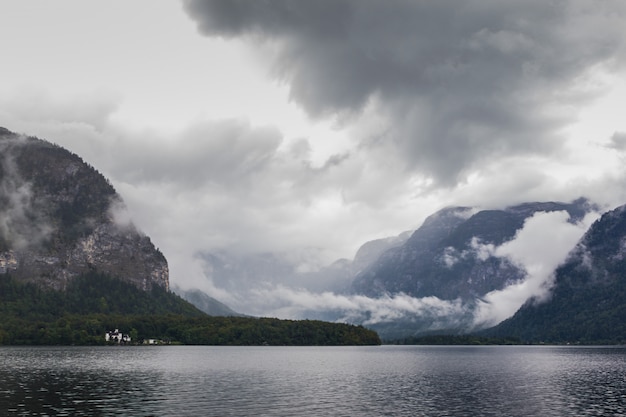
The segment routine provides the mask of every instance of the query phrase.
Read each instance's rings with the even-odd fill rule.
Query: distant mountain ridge
[[[205,293],[197,289],[183,290],[175,285],[172,290],[185,300],[192,304],[201,311],[211,316],[245,316],[236,312],[226,305],[211,297]]]
[[[378,260],[380,256],[388,250],[402,245],[409,239],[413,232],[411,231],[407,231],[398,235],[369,241],[361,245],[357,251],[351,265],[351,272],[355,277],[371,265]]]
[[[533,214],[540,212],[567,211],[571,222],[578,221],[596,207],[584,198],[570,203],[548,202],[527,203],[500,210],[477,210],[467,207],[453,207],[443,209],[428,217],[403,245],[387,250],[368,268],[358,274],[351,285],[353,293],[376,297],[388,294],[402,293],[415,297],[435,296],[441,299],[455,299],[472,300],[524,278],[526,272],[506,259],[483,254],[477,251],[477,244],[498,246],[514,237],[516,233]]]
[[[386,321],[372,321],[370,311],[312,310],[302,311],[302,316],[334,321],[346,319],[354,323],[365,323],[387,339],[436,332],[464,333],[476,328],[475,311],[486,295],[524,281],[527,277],[527,270],[507,257],[498,255],[492,250],[512,240],[530,218],[539,213],[566,212],[570,223],[577,224],[589,213],[598,211],[598,206],[583,198],[571,202],[533,202],[516,205],[502,209],[480,210],[469,207],[447,207],[429,216],[417,230],[396,236],[366,242],[359,248],[353,260],[343,259],[314,271],[300,271],[297,264],[275,253],[238,255],[224,251],[203,254],[202,258],[214,284],[233,293],[239,288],[252,288],[262,282],[277,283],[294,288],[306,288],[312,292],[330,291],[346,296],[367,296],[374,300],[383,300],[390,297],[405,296],[418,300],[436,297],[445,308],[423,309],[416,313],[404,312]],[[485,251],[484,247],[491,247],[492,251]]]
[[[305,287],[312,291],[332,291],[344,293],[348,289],[355,274],[364,269],[377,260],[380,255],[388,249],[401,245],[410,235],[409,231],[396,236],[378,239],[364,243],[357,251],[354,260],[344,259],[338,259],[329,265],[321,266],[303,267],[297,259],[284,253],[259,252],[243,254],[239,254],[225,250],[219,250],[203,253],[201,257],[208,275],[212,277],[213,282],[219,286],[230,291],[235,291],[242,286],[250,287],[260,282],[278,282],[284,285],[292,286]]]

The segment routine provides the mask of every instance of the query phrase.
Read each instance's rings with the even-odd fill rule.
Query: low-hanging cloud
[[[4,138],[0,139],[0,242],[7,242],[12,249],[22,249],[40,244],[51,235],[54,228],[46,219],[39,206],[37,206],[31,184],[23,179],[16,164],[14,153],[14,149],[20,147],[24,138],[19,137]]]
[[[268,314],[282,317],[301,318],[313,312],[339,314],[339,321],[358,322],[366,325],[370,325],[420,317],[438,318],[443,322],[452,318],[460,317],[467,311],[461,300],[442,300],[436,297],[415,298],[402,293],[375,298],[359,295],[346,295],[329,292],[316,293],[303,289],[295,289],[282,286],[254,289],[252,298],[269,304],[272,308]]]
[[[571,223],[568,213],[564,211],[557,212],[538,212],[526,220],[522,229],[518,230],[515,237],[499,246],[481,244],[474,241],[475,248],[484,255],[506,258],[523,269],[526,273],[526,277],[521,281],[512,283],[501,290],[496,290],[486,294],[478,304],[474,320],[476,325],[483,327],[496,324],[513,315],[527,300],[534,298],[539,301],[544,300],[548,297],[553,284],[554,272],[558,266],[565,260],[568,254],[575,246],[594,220],[600,216],[595,212],[590,213],[578,223]]]
[[[291,98],[313,116],[338,116],[354,120],[364,113],[364,121],[377,118],[380,128],[357,140],[377,151],[395,152],[404,159],[407,168],[432,178],[436,183],[451,184],[492,158],[523,154],[549,154],[561,150],[565,139],[558,132],[576,117],[571,106],[591,100],[598,91],[577,88],[579,82],[597,71],[619,71],[624,66],[624,24],[626,5],[613,2],[572,1],[568,2],[501,2],[492,0],[450,1],[401,1],[387,2],[351,0],[304,2],[293,0],[276,0],[268,2],[184,0],[185,9],[203,35],[243,39],[264,50],[273,76],[289,86]]]

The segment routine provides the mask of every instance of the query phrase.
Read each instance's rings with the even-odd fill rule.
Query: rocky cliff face
[[[125,280],[144,290],[150,289],[155,285],[169,289],[169,275],[167,262],[162,253],[131,222],[119,220],[124,209],[121,198],[103,176],[77,156],[62,148],[40,139],[15,134],[0,127],[0,274],[10,273],[14,277],[24,281],[34,282],[43,287],[62,290],[74,277],[91,270],[97,270]]]

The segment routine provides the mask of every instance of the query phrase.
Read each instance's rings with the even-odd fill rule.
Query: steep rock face
[[[571,221],[579,221],[592,207],[587,200],[581,199],[571,203],[529,203],[500,210],[485,210],[477,212],[467,207],[446,208],[430,216],[405,244],[384,252],[376,262],[355,277],[351,288],[354,293],[376,297],[386,294],[404,293],[416,297],[435,296],[442,299],[458,299],[471,300],[516,282],[524,278],[525,272],[505,258],[492,256],[479,251],[481,245],[499,245],[513,238],[517,230],[523,227],[524,221],[535,213],[566,210],[570,215]]]
[[[569,255],[567,261],[557,269],[551,295],[546,301],[530,300],[512,317],[494,328],[487,331],[488,335],[505,336],[515,336],[528,341],[597,343],[602,342],[613,343],[626,341],[626,206],[621,206],[614,210],[606,213],[592,225]]]
[[[0,129],[0,273],[9,273],[20,280],[34,282],[46,288],[63,289],[75,277],[90,270],[98,270],[132,283],[145,291],[156,285],[167,289],[170,285],[167,261],[146,236],[136,229],[131,223],[118,220],[118,214],[124,210],[122,200],[107,180],[77,156],[58,146],[36,138],[14,134],[5,129]]]
[[[401,246],[403,244],[408,240],[412,233],[413,232],[405,232],[400,235],[368,241],[361,246],[358,250],[351,265],[352,273],[355,276],[362,272],[375,262],[384,253],[390,249]]]

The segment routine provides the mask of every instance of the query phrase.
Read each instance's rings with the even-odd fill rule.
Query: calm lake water
[[[5,416],[298,416],[575,416],[626,415],[626,348],[610,347],[532,347],[510,346],[477,347],[389,346],[365,347],[223,347],[164,346],[152,347],[0,347],[0,415]]]

